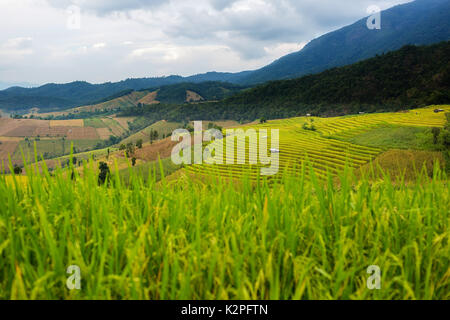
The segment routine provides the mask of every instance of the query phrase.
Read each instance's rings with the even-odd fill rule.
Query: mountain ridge
[[[183,105],[145,106],[143,108],[123,110],[122,116],[144,116],[159,120],[164,119],[169,121],[182,122],[188,119],[217,120],[237,120],[274,119],[287,118],[309,114],[321,116],[337,116],[367,112],[398,111],[431,105],[448,104],[450,99],[450,41],[428,46],[409,46],[350,65],[331,69],[315,75],[307,75],[296,79],[272,81],[244,91],[218,102],[211,102],[187,106]]]
[[[182,83],[199,83],[207,81],[219,81],[248,86],[252,86],[270,81],[296,78],[304,75],[318,73],[331,68],[347,65],[370,58],[383,53],[399,49],[407,44],[426,45],[450,40],[450,0],[417,0],[413,2],[393,7],[381,13],[381,30],[369,30],[366,25],[367,17],[352,24],[321,36],[309,42],[302,50],[285,56],[258,70],[232,73],[211,72],[184,77],[173,75],[165,77],[143,78],[130,78],[116,83],[91,84],[84,81],[77,81],[66,84],[47,84],[37,88],[21,88],[15,87],[0,91],[0,108],[11,110],[29,109],[35,107],[47,110],[61,110],[90,104],[126,90],[140,90]]]

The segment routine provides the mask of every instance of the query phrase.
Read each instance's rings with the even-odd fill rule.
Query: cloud
[[[106,43],[102,42],[103,43],[97,43],[92,46],[94,49],[101,49],[106,47]]]
[[[52,6],[58,8],[67,8],[73,5],[80,7],[81,10],[87,11],[102,15],[108,14],[114,12],[120,12],[138,9],[148,9],[157,7],[168,2],[164,0],[95,0],[48,0],[48,3]]]
[[[236,2],[239,0],[211,0],[210,2],[213,8],[219,11],[220,11],[231,6]]]
[[[299,51],[306,45],[306,41],[302,43],[280,43],[273,46],[265,47],[264,49],[266,53],[272,56],[279,56],[279,57],[295,52]]]
[[[3,59],[8,58],[12,59],[17,58],[24,55],[29,55],[33,53],[32,46],[32,37],[19,37],[17,38],[8,39],[4,44],[0,45],[0,55]]]
[[[66,82],[76,80],[85,80],[93,82],[115,81],[130,77],[144,77],[174,74],[187,75],[210,71],[225,71],[232,72],[259,68],[286,54],[300,50],[304,44],[316,37],[367,16],[366,8],[371,5],[377,5],[383,9],[409,0],[349,0],[343,1],[325,0],[149,0],[1,0],[0,8],[0,79],[9,82]],[[81,14],[79,28],[69,28],[70,16],[66,8],[72,5],[78,6]]]
[[[22,49],[27,49],[31,47],[32,45],[32,38],[30,37],[20,37],[18,38],[10,39],[4,44],[4,48],[15,49],[21,50]]]

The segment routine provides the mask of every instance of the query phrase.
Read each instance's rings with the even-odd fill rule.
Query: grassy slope
[[[120,170],[119,173],[122,179],[128,183],[132,185],[132,179],[138,176],[143,178],[144,182],[148,183],[148,178],[154,179],[159,182],[162,178],[161,172],[166,176],[170,175],[181,169],[181,166],[173,164],[170,158],[167,158],[160,161],[146,162],[140,164],[134,167],[125,168]],[[164,170],[161,171],[161,165]]]
[[[432,150],[436,148],[433,145],[433,136],[431,132],[431,128],[419,127],[413,127],[389,125],[383,125],[365,132],[344,140],[356,144],[373,147],[379,147],[387,149],[403,149],[426,150]]]
[[[84,119],[84,126],[86,127],[103,128],[107,127],[103,121],[99,118],[93,118],[89,119]]]
[[[382,125],[374,128],[344,139],[340,136],[339,139],[345,141],[355,144],[372,147],[378,147],[382,148],[386,151],[375,159],[372,163],[365,165],[361,168],[360,172],[368,175],[373,179],[382,179],[386,171],[397,182],[403,179],[408,182],[416,180],[418,175],[426,173],[430,178],[433,174],[433,170],[436,165],[442,167],[445,163],[442,152],[438,151],[438,146],[434,145],[433,140],[433,135],[430,128],[422,127],[414,127],[394,125]]]
[[[445,160],[441,152],[431,151],[409,150],[399,150],[393,149],[382,154],[371,163],[361,167],[359,174],[366,174],[370,179],[375,180],[384,179],[386,172],[392,178],[394,182],[399,183],[403,180],[404,182],[413,183],[417,182],[417,177],[425,174],[429,177],[433,176],[435,165],[443,168],[445,164]]]
[[[125,96],[111,100],[111,101],[104,102],[100,104],[87,107],[88,108],[92,110],[103,109],[114,109],[119,107],[124,108],[137,105],[138,101],[147,95],[148,93],[147,91],[143,91],[139,92],[135,91]],[[80,108],[81,109],[84,107]]]
[[[159,135],[159,139],[161,139],[163,135],[168,136],[166,135],[171,135],[174,130],[184,127],[180,123],[161,121],[158,122],[153,124],[123,140],[122,143],[126,144],[130,142],[135,143],[141,138],[145,143],[151,141],[149,136],[151,130],[157,131]]]
[[[102,140],[66,140],[63,146],[63,141],[60,139],[50,139],[48,140],[33,141],[29,143],[25,141],[21,141],[15,152],[12,156],[12,160],[22,160],[22,154],[21,149],[22,149],[27,159],[34,159],[34,144],[36,141],[36,148],[38,157],[47,153],[47,159],[59,157],[70,153],[71,142],[78,152],[89,150],[95,147]]]

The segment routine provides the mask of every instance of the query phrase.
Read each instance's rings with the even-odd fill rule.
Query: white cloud
[[[277,44],[273,46],[265,47],[264,49],[266,53],[272,56],[281,56],[279,57],[295,52],[299,51],[308,43],[304,42],[302,43],[283,43]]]
[[[32,43],[32,37],[17,37],[19,38],[14,38],[6,40],[5,44],[0,45],[0,57],[3,59],[12,59],[16,60],[22,56],[29,55],[33,54]]]
[[[143,77],[174,74],[187,75],[210,71],[239,71],[259,68],[284,55],[298,50],[312,38],[353,22],[366,15],[366,8],[373,3],[384,8],[409,0],[348,0],[344,2],[332,0],[176,0],[167,1],[155,0],[0,0],[0,80],[11,82],[66,82],[76,80],[85,80],[93,82],[117,81],[129,77]],[[81,16],[80,29],[67,28],[69,16],[66,9],[70,5],[79,5]]]
[[[94,49],[101,49],[106,47],[106,43],[102,42],[101,43],[97,43],[92,46]]]

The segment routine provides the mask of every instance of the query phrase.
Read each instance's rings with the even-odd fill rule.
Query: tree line
[[[337,116],[362,112],[380,112],[397,111],[436,104],[444,104],[450,102],[450,90],[448,84],[450,80],[450,41],[430,46],[406,46],[399,50],[381,55],[349,66],[334,68],[319,74],[306,76],[292,80],[274,81],[242,92],[218,102],[210,102],[198,104],[173,104],[145,105],[141,107],[128,108],[119,113],[123,116],[143,116],[156,121],[164,119],[177,122],[197,119],[208,120],[253,120],[262,118],[269,119],[284,118],[309,114],[320,116]]]

